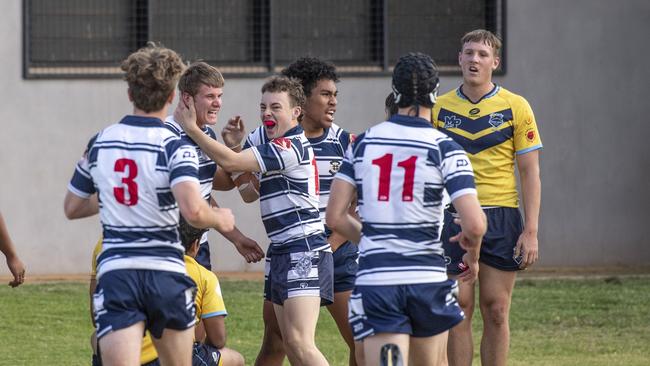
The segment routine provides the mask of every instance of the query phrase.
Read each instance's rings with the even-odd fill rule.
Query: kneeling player
[[[205,230],[193,228],[181,216],[179,230],[182,243],[185,249],[184,259],[188,273],[197,286],[197,293],[195,298],[197,325],[195,329],[195,340],[192,358],[192,365],[201,366],[217,366],[244,365],[244,360],[242,355],[235,351],[226,347],[226,332],[224,319],[227,315],[218,279],[215,274],[197,263],[195,259],[199,251],[201,238]],[[142,342],[140,364],[147,366],[155,366],[160,364],[157,353],[153,345],[150,334],[147,332]],[[93,255],[93,266],[90,285],[90,293],[93,294],[96,284],[94,277],[95,273],[96,259],[102,248],[101,239],[96,245]],[[95,351],[93,359],[93,366],[100,366],[99,352]],[[97,345],[92,341],[94,351]]]

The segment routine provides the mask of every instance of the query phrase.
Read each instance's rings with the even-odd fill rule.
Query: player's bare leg
[[[399,347],[403,360],[405,366],[408,364],[409,350],[409,340],[410,336],[408,334],[386,333],[380,333],[364,338],[363,343],[364,354],[366,365],[380,365],[381,348],[386,344],[391,343]]]
[[[365,360],[364,347],[364,343],[361,341],[355,341],[355,358],[357,365],[362,366],[366,365]]]
[[[448,332],[444,332],[434,336],[428,337],[410,337],[410,353],[409,365],[414,366],[428,366],[430,365],[443,366],[448,364],[447,355],[447,348]]]
[[[281,366],[285,357],[284,348],[280,328],[274,311],[274,307],[272,301],[265,300],[263,307],[264,333],[261,348],[255,362],[255,366]]]
[[[497,366],[506,365],[509,348],[509,313],[512,293],[514,286],[516,276],[516,272],[502,271],[481,263],[479,274],[479,303],[481,312],[483,319],[483,334],[481,342],[481,361],[483,366]]]
[[[158,354],[161,366],[191,366],[192,362],[194,328],[190,328],[185,330],[176,330],[167,328],[163,330],[162,337],[158,339],[152,336],[152,340]],[[143,336],[141,332],[139,336]]]
[[[348,303],[352,290],[348,291],[338,292],[334,293],[334,302],[326,307],[329,311],[336,323],[340,333],[347,344],[350,351],[349,354],[349,365],[353,366],[357,365],[355,358],[355,344],[351,328],[348,321]]]
[[[328,365],[327,360],[317,348],[315,342],[315,331],[319,315],[321,298],[319,297],[308,297],[295,297],[285,300],[284,305],[273,304],[275,312],[281,331],[285,349],[290,362],[293,366],[315,366]]]
[[[463,282],[458,283],[459,289],[458,302],[460,306],[465,314],[465,319],[449,331],[447,350],[449,365],[454,366],[468,366],[472,364],[473,356],[473,346],[472,321],[475,304],[475,288],[474,284],[467,284]]]
[[[245,362],[244,357],[238,352],[234,350],[233,350],[226,347],[219,349],[221,356],[222,364],[230,366],[244,366]]]
[[[99,339],[99,346],[101,350],[102,365],[107,366],[136,366],[140,365],[140,358],[141,346],[144,330],[144,322],[142,321],[125,328],[121,329],[109,333]]]

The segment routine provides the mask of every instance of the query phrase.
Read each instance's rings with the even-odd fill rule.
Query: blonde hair
[[[179,89],[181,92],[185,92],[193,96],[197,94],[199,89],[202,84],[216,88],[222,88],[225,84],[224,78],[218,69],[202,61],[197,61],[199,62],[192,63],[185,71],[182,75],[179,82]]]
[[[496,35],[491,32],[487,30],[482,29],[479,29],[468,32],[461,38],[461,49],[466,43],[471,42],[482,43],[492,47],[495,56],[499,56],[502,45],[502,41]]]
[[[174,90],[182,72],[184,69],[184,65],[180,56],[173,50],[158,46],[153,43],[149,44],[128,56],[121,64],[121,68],[125,73],[124,78],[128,84],[131,97],[135,107],[147,113],[161,110]]]

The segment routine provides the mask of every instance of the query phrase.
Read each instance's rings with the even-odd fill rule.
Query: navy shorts
[[[357,271],[358,271],[358,258],[359,254],[357,245],[347,241],[336,249],[333,254],[334,278],[334,293],[349,291],[353,289]]]
[[[349,300],[349,322],[352,329],[355,341],[360,341],[369,336],[380,333],[397,333],[408,334],[414,337],[429,337],[447,331],[463,320],[464,314],[457,302],[454,291],[458,283],[452,279],[444,282],[406,285],[356,286]]]
[[[487,231],[483,238],[480,254],[480,261],[490,266],[503,271],[518,271],[522,258],[513,256],[517,241],[523,230],[522,216],[517,208],[501,207],[484,209],[487,219]],[[447,273],[456,275],[462,272],[458,266],[465,252],[456,242],[449,242],[449,238],[455,236],[460,230],[460,226],[454,223],[452,214],[445,210],[445,216],[442,234],[442,240],[447,266]]]
[[[305,296],[315,296],[321,298],[321,305],[330,305],[333,301],[333,261],[331,252],[316,251],[276,254],[267,254],[265,266],[264,298],[276,304],[282,305],[287,298]]]
[[[148,270],[114,270],[104,274],[99,278],[96,290],[93,296],[93,305],[98,339],[112,331],[126,328],[141,321],[145,321],[145,326],[155,338],[160,338],[165,328],[180,330],[188,329],[194,326],[195,322],[196,309],[194,299],[196,288],[191,278],[183,274],[171,272]]]
[[[211,263],[211,257],[210,248],[208,242],[206,241],[207,242],[203,242],[199,245],[199,249],[195,258],[195,259],[198,263],[204,267],[209,270],[212,270]]]
[[[210,345],[202,343],[195,342],[194,345],[192,359],[192,366],[217,366],[221,365],[221,355],[219,349]]]

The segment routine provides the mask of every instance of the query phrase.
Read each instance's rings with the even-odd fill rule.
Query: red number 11
[[[393,154],[389,153],[379,158],[372,160],[372,164],[378,166],[380,170],[379,174],[379,178],[378,201],[389,201],[391,177],[393,158]],[[415,171],[417,156],[412,156],[407,159],[399,162],[398,161],[397,166],[403,168],[405,172],[404,177],[402,195],[402,201],[413,201],[413,191]]]

